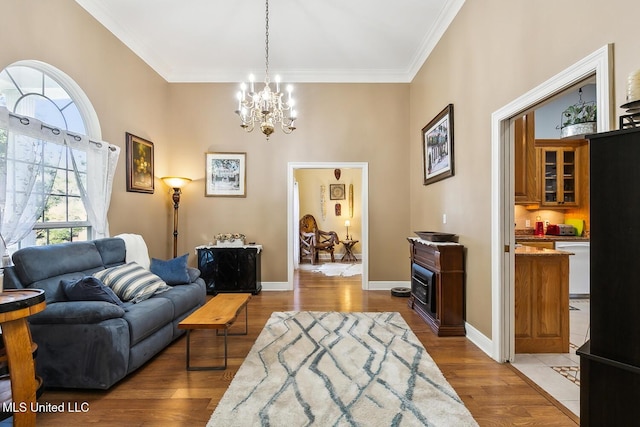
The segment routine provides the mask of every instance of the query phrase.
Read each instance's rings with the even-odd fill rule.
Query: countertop
[[[581,241],[588,242],[590,241],[589,237],[579,236],[571,236],[563,235],[565,236],[551,235],[536,236],[534,235],[520,235],[516,234],[515,237],[516,242],[540,242],[571,241]]]
[[[515,250],[515,255],[518,256],[564,256],[573,255],[573,253],[571,252],[559,250],[541,248],[523,245],[516,245]]]

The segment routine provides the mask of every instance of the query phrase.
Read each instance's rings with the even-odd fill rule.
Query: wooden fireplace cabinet
[[[465,336],[465,288],[464,245],[450,242],[436,243],[413,238],[409,238],[411,262],[416,264],[434,273],[432,279],[432,284],[434,288],[435,310],[432,310],[433,304],[422,304],[412,293],[407,304],[419,314],[438,336]]]

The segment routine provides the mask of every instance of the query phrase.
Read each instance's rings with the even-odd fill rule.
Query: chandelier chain
[[[268,0],[266,0],[265,15],[265,80],[268,84],[269,80],[269,4]]]

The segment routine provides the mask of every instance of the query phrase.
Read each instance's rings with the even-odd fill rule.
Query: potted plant
[[[596,121],[597,117],[597,110],[595,102],[580,102],[570,106],[562,112],[561,138],[564,138],[576,135],[582,135],[597,132],[597,125]]]

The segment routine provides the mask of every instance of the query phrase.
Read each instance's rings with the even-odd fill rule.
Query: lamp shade
[[[168,176],[170,177],[164,177],[160,178],[165,182],[165,184],[172,188],[182,188],[192,181],[190,178]]]

